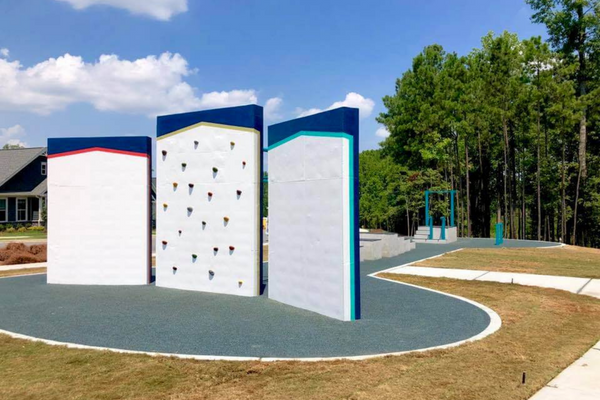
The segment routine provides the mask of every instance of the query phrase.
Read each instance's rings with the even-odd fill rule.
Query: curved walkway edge
[[[43,343],[48,345],[59,346],[64,346],[68,348],[88,350],[107,351],[124,354],[130,354],[171,357],[204,361],[259,361],[264,362],[287,361],[315,362],[322,361],[328,361],[349,360],[358,361],[389,356],[393,356],[454,347],[467,343],[480,340],[490,335],[499,330],[502,324],[501,319],[497,313],[491,309],[481,304],[466,298],[415,285],[400,282],[379,277],[373,277],[381,280],[412,287],[431,292],[440,294],[460,300],[479,308],[489,316],[490,322],[486,329],[471,338],[443,345],[406,351],[356,356],[328,357],[286,358],[268,357],[245,357],[202,355],[150,352],[104,347],[92,346],[66,342],[57,341],[34,337],[0,329],[0,334],[4,334],[16,339],[20,339]],[[14,276],[0,278],[1,279],[16,277]]]
[[[504,272],[498,272],[483,270],[459,269],[448,268],[424,267],[413,266],[413,264],[429,259],[440,257],[441,255],[431,257],[381,271],[371,274],[371,277],[383,272],[404,275],[411,275],[427,277],[444,278],[448,278],[461,280],[480,281],[515,284],[563,290],[577,294],[586,295],[600,299],[600,279],[535,274]],[[458,249],[451,252],[459,251],[463,249]]]
[[[130,354],[140,354],[152,356],[158,356],[175,357],[184,359],[205,360],[242,361],[259,361],[263,362],[284,361],[298,361],[309,362],[324,361],[347,360],[365,360],[374,358],[406,354],[410,353],[421,352],[438,349],[444,349],[454,347],[467,343],[483,339],[497,331],[502,325],[501,319],[497,313],[484,305],[465,298],[419,286],[409,284],[374,276],[377,273],[368,275],[377,280],[385,281],[447,296],[469,304],[479,309],[489,316],[489,322],[486,328],[477,334],[466,339],[441,345],[407,350],[403,351],[351,356],[309,357],[288,358],[282,357],[221,356],[219,355],[204,355],[158,352],[153,352],[134,350],[130,350],[112,347],[103,347],[60,341],[45,339],[0,329],[0,333],[5,334],[13,338],[41,342],[49,345],[66,346],[67,348],[109,351],[117,353]],[[0,279],[16,278],[11,276]]]

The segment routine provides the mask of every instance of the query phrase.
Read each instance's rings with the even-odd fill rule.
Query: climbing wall
[[[247,296],[260,295],[261,257],[262,246],[261,237],[262,129],[262,107],[251,105],[159,117],[157,128],[157,233],[156,286]]]
[[[268,135],[269,179],[269,298],[342,320],[354,320],[360,318],[360,298],[358,204],[358,109],[342,107],[338,109],[270,126]]]
[[[150,212],[151,142],[150,137],[99,137],[95,138],[60,138],[48,140],[48,269],[47,282],[55,284],[130,285],[149,284],[151,276],[151,216]]]

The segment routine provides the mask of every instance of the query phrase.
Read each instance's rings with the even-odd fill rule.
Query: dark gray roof
[[[35,148],[26,148],[18,149],[0,150],[0,187],[17,173],[40,155],[45,154],[47,149],[44,147],[39,147]]]
[[[8,192],[4,193],[4,192],[0,193],[0,195],[5,196],[17,197],[18,196],[45,196],[47,192],[47,179],[44,179],[42,182],[30,191],[28,192]]]

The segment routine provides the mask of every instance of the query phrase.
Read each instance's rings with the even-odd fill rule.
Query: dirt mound
[[[0,265],[12,265],[34,263],[43,262],[47,261],[47,247],[45,244],[28,246],[22,243],[9,243],[5,248],[0,250]]]

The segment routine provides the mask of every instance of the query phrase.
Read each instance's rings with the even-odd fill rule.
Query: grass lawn
[[[490,271],[523,273],[592,278],[600,278],[600,250],[573,246],[565,246],[558,248],[545,249],[525,248],[472,249],[465,249],[439,257],[413,264],[417,266],[447,268],[485,270]]]
[[[47,232],[41,231],[27,231],[25,232],[13,232],[9,233],[5,232],[0,232],[0,241],[7,240],[14,240],[19,238],[32,239],[47,239]]]
[[[311,363],[291,362],[264,363],[250,362],[197,361],[69,349],[14,339],[0,334],[0,399],[177,399],[405,399],[418,400],[451,399],[471,400],[478,399],[512,400],[527,399],[586,351],[600,339],[600,300],[556,290],[494,283],[451,280],[384,274],[386,278],[395,279],[467,297],[491,307],[502,317],[503,325],[499,331],[483,340],[451,349],[362,361],[342,361]],[[527,383],[521,384],[523,371],[527,373]]]

